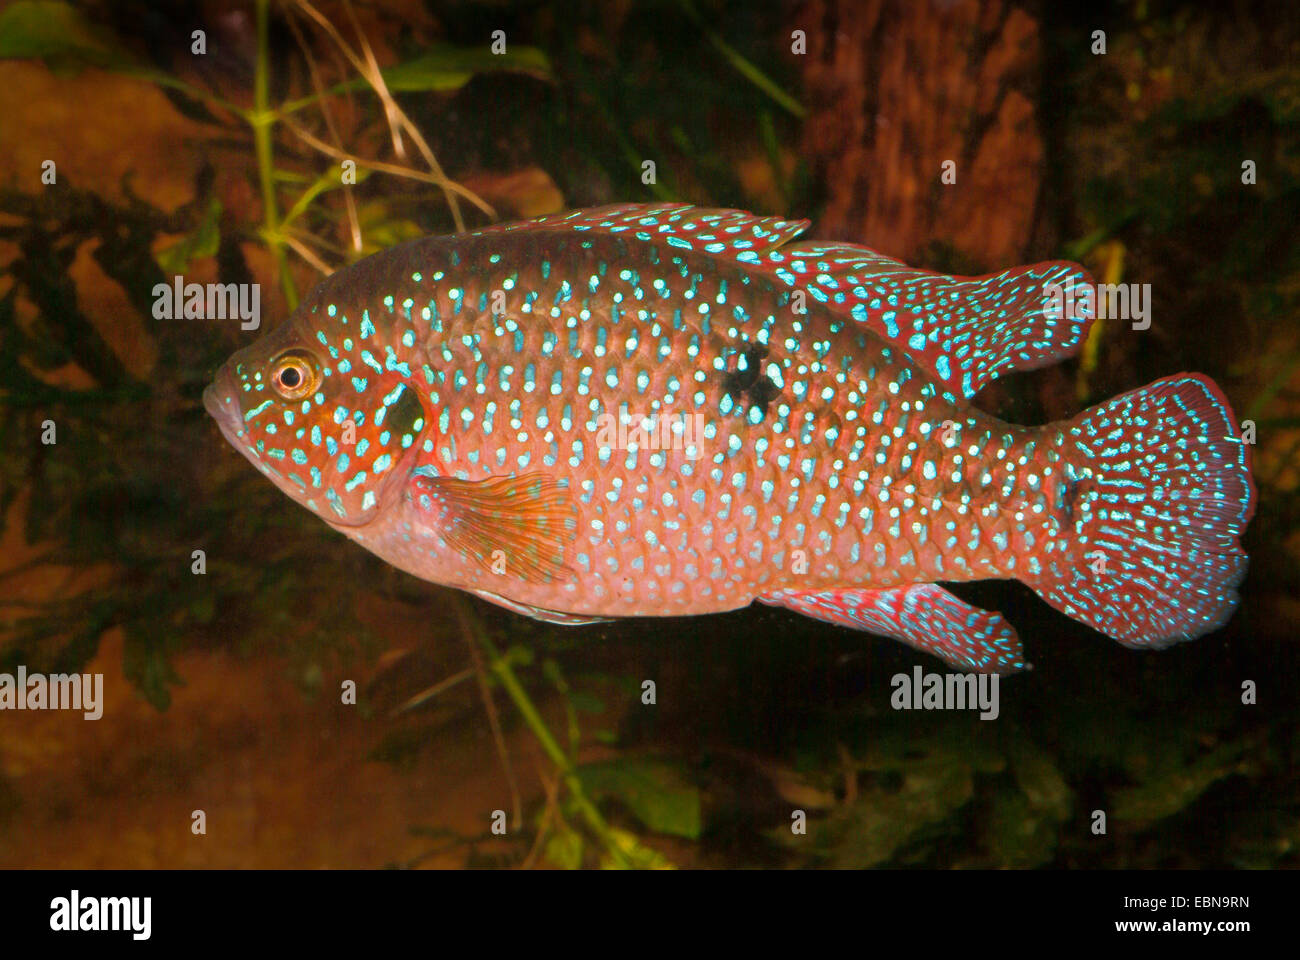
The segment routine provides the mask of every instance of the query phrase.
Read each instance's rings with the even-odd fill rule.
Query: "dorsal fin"
[[[802,289],[827,308],[868,326],[875,334],[897,345],[936,379],[949,396],[969,398],[1006,370],[1026,370],[1063,360],[1080,349],[1094,315],[1091,277],[1080,265],[1066,261],[1050,261],[978,277],[959,277],[917,269],[870,249],[852,244],[808,242],[783,246],[810,227],[809,221],[756,216],[742,211],[677,203],[627,203],[560,213],[526,221],[499,224],[471,232],[470,236],[565,229],[615,235],[627,234],[645,242],[663,238],[669,245],[731,260],[771,273],[792,288]]]
[[[876,334],[898,345],[955,396],[970,397],[1006,370],[1028,370],[1065,359],[1079,350],[1095,315],[1092,278],[1082,266],[1068,261],[1050,261],[978,277],[959,277],[917,269],[862,246],[804,242],[743,261],[760,263],[791,287],[805,289],[812,298],[829,309],[867,325]]]
[[[562,228],[606,234],[627,234],[644,241],[662,238],[671,246],[717,256],[753,262],[757,254],[772,250],[796,237],[810,226],[809,220],[787,220],[776,217],[758,217],[743,211],[720,208],[704,208],[682,203],[664,203],[646,204],[626,203],[549,215],[537,219],[495,225],[471,232],[471,236],[499,233]]]

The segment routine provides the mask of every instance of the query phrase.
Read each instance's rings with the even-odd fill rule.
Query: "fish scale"
[[[854,245],[791,244],[806,222],[662,204],[616,206],[416,241],[367,259],[326,279],[283,327],[232,357],[204,398],[229,440],[286,493],[386,561],[424,579],[468,590],[522,613],[556,622],[720,612],[761,600],[905,641],[964,668],[1006,671],[1025,665],[1015,632],[999,615],[969,607],[935,582],[1017,577],[1052,604],[1132,646],[1159,646],[1218,626],[1232,609],[1245,560],[1235,539],[1254,509],[1247,449],[1229,435],[1233,417],[1217,386],[1192,374],[1170,378],[1061,423],[1022,428],[971,408],[968,397],[1003,372],[1040,366],[1076,351],[1092,318],[1050,313],[1044,290],[1090,282],[1078,265],[1049,262],[976,279],[927,273]]]

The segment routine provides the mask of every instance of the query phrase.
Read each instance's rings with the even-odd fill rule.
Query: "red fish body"
[[[1160,646],[1220,627],[1234,609],[1246,561],[1236,539],[1254,511],[1248,456],[1225,398],[1211,381],[1189,373],[1170,377],[1058,424],[1022,428],[986,415],[968,404],[975,391],[1001,373],[1055,362],[1079,349],[1091,317],[1052,314],[1052,291],[1069,293],[1090,281],[1074,263],[1044,263],[982,278],[956,278],[913,269],[860,246],[792,242],[808,223],[660,203],[600,208],[404,244],[336,273],[319,286],[284,326],[231,357],[204,398],[229,441],[293,498],[388,562],[423,579],[468,590],[522,613],[565,624],[622,616],[681,615],[731,610],[758,600],[903,640],[966,669],[1008,671],[1025,665],[1015,632],[999,615],[969,607],[936,582],[1017,577],[1064,612],[1131,646]]]

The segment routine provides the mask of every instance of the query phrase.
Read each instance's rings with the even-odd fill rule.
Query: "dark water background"
[[[1099,278],[1153,284],[1152,329],[1106,325],[1085,358],[995,384],[976,402],[1013,422],[1044,422],[1181,369],[1209,373],[1256,428],[1257,514],[1243,541],[1252,561],[1240,611],[1221,632],[1161,653],[1132,653],[1053,611],[1019,583],[970,583],[954,591],[1016,625],[1034,670],[1001,683],[1000,718],[892,711],[890,677],[939,664],[897,644],[765,608],[691,619],[635,620],[572,630],[534,623],[395,572],[291,504],[224,444],[198,402],[211,371],[250,336],[233,321],[155,321],[151,288],[178,269],[197,282],[260,282],[268,326],[288,314],[284,276],[264,235],[263,193],[250,126],[220,102],[251,107],[259,61],[255,5],[133,2],[2,7],[0,15],[0,268],[0,669],[103,671],[108,700],[99,722],[64,714],[0,714],[0,866],[578,866],[623,859],[693,866],[1291,867],[1300,844],[1297,621],[1300,292],[1300,18],[1273,4],[1008,4],[450,3],[395,0],[357,8],[380,64],[416,64],[398,98],[450,176],[490,200],[502,220],[620,200],[678,199],[814,219],[813,236],[865,243],[928,268],[977,273],[1061,255],[1083,260]],[[375,174],[353,189],[367,250],[456,227],[444,193],[428,183]],[[300,33],[329,84],[357,76],[316,24],[271,6],[265,58],[272,106],[311,94]],[[397,164],[376,97],[361,88],[329,98],[347,150]],[[354,260],[341,192],[315,199],[295,225],[327,264]],[[280,214],[331,162],[278,124],[272,137]],[[532,703],[605,824],[592,824],[523,716]],[[284,256],[298,292],[320,276],[290,250]],[[291,119],[324,140],[321,114],[307,107]],[[504,837],[491,833],[493,810],[523,814]],[[512,59],[494,61],[484,46],[504,29]],[[323,3],[321,13],[354,39],[345,8]],[[958,184],[939,186],[942,160],[957,160]],[[395,712],[414,695],[447,681],[419,707]],[[358,705],[339,704],[341,683],[358,683]],[[191,55],[191,30],[206,30],[208,53]],[[807,812],[808,834],[791,834],[791,811]],[[520,687],[502,688],[494,650]],[[191,832],[193,810],[208,814],[207,835]],[[806,31],[808,53],[792,53],[792,30]],[[642,183],[642,160],[656,160],[657,183]],[[57,162],[57,183],[41,184],[43,161]],[[57,424],[57,444],[39,442],[45,420]],[[192,574],[193,550],[206,551],[206,574]],[[1242,161],[1255,161],[1257,183],[1242,184]],[[1106,31],[1107,53],[1091,53],[1095,29]]]

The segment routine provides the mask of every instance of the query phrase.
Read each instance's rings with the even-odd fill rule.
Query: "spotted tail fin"
[[[1072,535],[1065,550],[1041,554],[1042,571],[1031,583],[1052,606],[1130,647],[1161,647],[1213,631],[1228,621],[1239,600],[1236,588],[1245,574],[1248,560],[1237,539],[1253,515],[1255,492],[1250,473],[1250,457],[1229,404],[1213,381],[1195,374],[1178,374],[1120,396],[1077,417],[1065,428],[1061,464],[1065,467],[1055,486],[1057,512]]]

